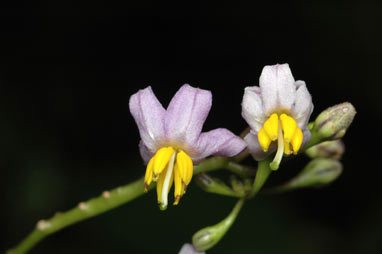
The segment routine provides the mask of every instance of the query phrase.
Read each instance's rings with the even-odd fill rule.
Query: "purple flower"
[[[300,149],[310,138],[311,134],[307,126],[313,107],[311,96],[308,91],[304,81],[295,81],[288,64],[265,66],[261,74],[259,84],[261,86],[246,87],[245,90],[242,103],[242,115],[251,128],[250,132],[244,139],[248,145],[248,149],[256,160],[262,160],[277,150],[274,160],[271,164],[272,169],[277,169],[281,161],[283,154],[297,153]]]
[[[179,200],[185,192],[187,186],[190,182],[193,174],[193,165],[198,163],[209,155],[217,155],[230,157],[235,155],[242,151],[246,146],[244,141],[226,129],[222,128],[215,129],[205,133],[201,133],[202,128],[212,104],[212,96],[210,91],[194,88],[185,83],[178,91],[172,99],[166,111],[157,99],[150,86],[144,89],[131,96],[129,103],[130,111],[134,118],[137,124],[141,138],[140,147],[141,156],[147,164],[145,179],[146,190],[152,181],[157,181],[157,190],[158,202],[164,210],[167,206],[168,202],[167,195],[174,181],[175,187],[174,193],[175,197],[174,205],[178,204]]]
[[[197,251],[193,245],[188,243],[185,243],[182,247],[179,253],[177,254],[205,254],[205,252],[201,251]]]

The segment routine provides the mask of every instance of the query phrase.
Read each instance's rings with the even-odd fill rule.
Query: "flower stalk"
[[[217,224],[204,228],[200,230],[194,234],[192,239],[193,245],[196,249],[200,251],[204,251],[209,249],[216,245],[222,238],[226,233],[232,225],[236,219],[245,201],[245,198],[240,198],[237,202],[233,209],[227,217]]]
[[[9,254],[22,254],[26,253],[46,237],[69,226],[98,215],[125,204],[137,198],[146,193],[144,186],[144,177],[126,185],[118,187],[112,190],[103,192],[100,196],[84,202],[80,202],[77,206],[65,212],[57,214],[49,219],[39,221],[34,230],[15,247],[7,252]],[[215,170],[224,168],[228,165],[231,165],[229,159],[221,157],[213,157],[203,160],[199,165],[194,167],[194,175]],[[148,187],[148,191],[152,190],[156,186],[152,185]],[[237,163],[234,163],[238,168]],[[244,172],[243,170],[239,172]]]
[[[260,191],[267,180],[272,170],[270,167],[270,161],[269,159],[265,159],[265,160],[259,162],[257,171],[255,179],[253,184],[252,189],[248,197],[251,198],[252,198]]]

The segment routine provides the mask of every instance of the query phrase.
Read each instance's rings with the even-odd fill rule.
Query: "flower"
[[[265,66],[262,71],[259,82],[259,86],[247,87],[245,89],[242,104],[242,115],[250,127],[250,131],[244,138],[253,157],[257,160],[261,160],[267,157],[272,153],[277,150],[274,160],[270,165],[272,169],[276,170],[280,164],[283,154],[297,154],[300,149],[310,139],[311,134],[307,126],[309,118],[313,110],[312,100],[304,81],[295,81],[288,64]]]
[[[182,247],[179,253],[180,254],[205,254],[205,252],[201,251],[197,251],[192,244],[186,243],[182,246]]]
[[[166,209],[168,202],[168,193],[173,183],[175,184],[174,193],[175,198],[174,205],[178,204],[192,178],[193,172],[193,165],[198,163],[209,155],[217,155],[230,157],[235,155],[242,151],[246,145],[243,140],[226,129],[222,128],[215,129],[205,133],[201,133],[202,128],[212,104],[212,96],[210,91],[192,87],[185,83],[178,91],[170,102],[166,110],[157,99],[150,86],[140,91],[130,97],[129,105],[131,114],[133,115],[138,127],[141,139],[139,146],[141,155],[147,165],[145,177],[145,188],[146,190],[153,180],[157,182],[157,196],[161,209]]]

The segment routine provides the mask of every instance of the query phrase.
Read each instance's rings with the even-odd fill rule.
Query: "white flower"
[[[288,64],[265,66],[260,77],[259,86],[247,87],[245,89],[242,104],[242,116],[250,126],[251,130],[244,139],[253,157],[257,160],[261,160],[267,157],[272,153],[277,150],[274,160],[271,164],[272,169],[277,169],[281,161],[283,154],[297,153],[300,149],[310,139],[311,134],[307,126],[313,107],[311,96],[308,91],[304,81],[295,81]]]

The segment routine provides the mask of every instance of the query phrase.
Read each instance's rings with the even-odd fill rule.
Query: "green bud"
[[[196,182],[199,187],[203,190],[207,192],[223,195],[236,197],[240,197],[244,195],[240,192],[236,192],[233,190],[222,181],[216,178],[213,178],[208,175],[204,173],[200,173],[195,179]]]
[[[339,140],[330,141],[326,141],[312,147],[306,150],[305,153],[311,158],[330,158],[340,160],[345,150],[345,147],[342,141],[343,140],[337,139]]]
[[[192,238],[192,243],[196,250],[203,251],[207,250],[211,248],[219,242],[232,225],[236,218],[244,203],[244,199],[243,198],[238,201],[233,209],[229,215],[222,221],[215,225],[204,228],[195,233]]]
[[[333,140],[341,138],[344,136],[348,128],[352,122],[356,113],[354,106],[350,102],[345,102],[328,108],[319,114],[315,121],[315,124],[312,131],[314,133],[315,132],[322,138],[328,140]]]
[[[309,162],[305,168],[295,177],[281,187],[283,191],[293,189],[309,187],[321,187],[326,185],[332,182],[339,177],[342,172],[343,167],[341,163],[337,160],[326,158],[318,158]]]
[[[217,225],[213,226],[202,229],[193,235],[192,239],[193,245],[194,245],[196,250],[202,251],[207,250],[211,248],[219,242],[219,241],[225,233],[223,227]]]

